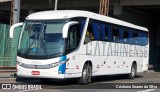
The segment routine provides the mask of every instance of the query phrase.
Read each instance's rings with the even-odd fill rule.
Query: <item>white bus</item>
[[[60,10],[56,11],[46,11],[34,13],[30,15],[25,19],[24,23],[18,23],[11,27],[10,36],[12,39],[14,28],[23,25],[20,36],[17,54],[17,76],[24,77],[37,78],[44,79],[55,79],[78,78],[80,83],[84,84],[90,82],[92,76],[108,75],[123,74],[128,75],[129,78],[133,79],[136,73],[143,72],[148,70],[149,46],[148,32],[147,28],[142,27],[129,23],[113,18],[101,15],[86,11],[72,10]]]

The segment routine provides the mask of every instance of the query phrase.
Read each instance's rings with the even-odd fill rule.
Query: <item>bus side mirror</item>
[[[67,23],[66,23],[63,28],[63,38],[67,38],[68,34],[68,31],[70,30],[68,30],[70,26],[80,23],[77,21],[71,21]]]
[[[10,38],[13,38],[13,34],[16,27],[20,27],[24,24],[22,23],[17,23],[13,25],[10,27],[10,33],[9,34]]]

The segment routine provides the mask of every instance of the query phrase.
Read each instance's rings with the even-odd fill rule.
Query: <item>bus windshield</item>
[[[63,54],[64,50],[64,40],[62,35],[62,31],[63,27],[67,21],[68,20],[54,20],[52,21],[26,21],[24,24],[24,26],[21,33],[20,40],[18,48],[18,55],[24,58],[37,59],[45,59],[50,58],[57,57]]]

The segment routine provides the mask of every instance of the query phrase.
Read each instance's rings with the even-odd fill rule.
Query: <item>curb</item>
[[[4,83],[12,81],[16,81],[16,77],[14,78],[0,78],[0,83],[3,83],[4,81]]]
[[[16,75],[16,71],[14,70],[5,70],[1,69],[0,72],[0,83],[3,83],[4,81],[4,83],[12,81],[16,81],[16,77],[17,79]]]
[[[12,72],[16,72],[16,70],[14,69],[0,69],[0,73]]]

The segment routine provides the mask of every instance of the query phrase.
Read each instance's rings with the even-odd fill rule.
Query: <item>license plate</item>
[[[32,71],[32,75],[40,75],[40,71]]]

